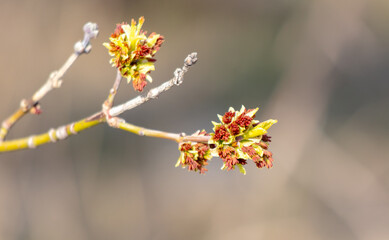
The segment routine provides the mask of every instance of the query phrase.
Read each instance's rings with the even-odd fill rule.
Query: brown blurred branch
[[[26,114],[30,112],[33,113],[38,114],[40,113],[39,106],[39,102],[46,94],[52,90],[61,86],[62,82],[62,78],[67,71],[80,55],[84,53],[89,53],[91,49],[90,40],[96,37],[98,33],[98,28],[96,24],[88,22],[90,23],[85,24],[83,28],[84,32],[84,38],[82,41],[78,41],[74,46],[74,51],[63,65],[58,71],[53,71],[50,75],[48,79],[33,95],[30,99],[23,99],[20,104],[20,106],[15,112],[2,122],[2,125],[0,131],[0,142],[4,141],[9,131],[17,122],[20,119]]]

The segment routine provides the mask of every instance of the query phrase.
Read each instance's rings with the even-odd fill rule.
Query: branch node
[[[31,107],[31,101],[24,99],[20,102],[20,108],[25,112],[27,112]]]
[[[74,127],[75,129],[75,123],[72,123],[69,128],[70,132],[74,135],[75,135],[79,132],[75,131]]]
[[[119,128],[120,123],[124,123],[125,121],[123,119],[116,117],[113,117],[105,119],[107,120],[107,124],[111,127],[115,128]]]
[[[84,48],[86,47],[84,47],[82,42],[80,41],[79,41],[75,43],[74,48],[75,53],[79,55],[83,53],[84,52]]]
[[[10,128],[10,124],[6,121],[3,121],[1,127],[7,130]]]
[[[183,78],[184,72],[182,69],[178,68],[174,71],[174,78],[173,83],[178,86],[179,85],[183,82]]]
[[[51,84],[52,88],[57,88],[61,87],[62,83],[62,80],[57,77],[58,71],[54,71],[50,74],[49,79],[49,80]]]
[[[198,59],[197,56],[197,52],[194,52],[190,54],[185,58],[184,62],[184,66],[189,67],[187,66],[191,66],[196,63]]]
[[[28,148],[33,149],[31,148],[36,148],[36,145],[34,143],[34,136],[30,136],[28,139],[27,143],[28,147]]]
[[[67,138],[68,136],[67,129],[66,131],[66,126],[63,126],[59,127],[56,131],[56,135],[58,139],[63,140]]]
[[[157,88],[153,88],[155,89],[152,89],[148,92],[147,97],[150,98],[154,99],[158,97],[157,96],[159,95],[159,90]]]
[[[48,132],[49,137],[51,141],[52,142],[56,142],[57,140],[56,136],[56,132],[55,129],[51,128]]]

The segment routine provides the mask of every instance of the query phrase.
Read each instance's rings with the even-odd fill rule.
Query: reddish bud
[[[237,158],[235,149],[231,147],[225,147],[224,149],[220,149],[218,153],[220,158],[223,160],[227,168],[227,170],[232,170],[236,164],[239,164],[239,162]]]
[[[111,34],[112,39],[113,38],[116,38],[120,36],[120,35],[124,33],[123,28],[122,30],[122,25],[126,25],[128,23],[122,22],[121,24],[117,24],[116,28],[113,34]]]
[[[268,144],[264,142],[261,141],[259,144],[260,147],[264,149],[268,149]]]
[[[164,41],[164,37],[162,36],[160,36],[157,40],[153,48],[153,51],[157,51],[159,50],[161,46]]]
[[[226,124],[227,124],[231,123],[232,119],[235,115],[235,112],[226,112],[224,116],[223,117],[222,121]]]
[[[30,110],[30,113],[36,115],[40,115],[42,112],[41,108],[39,104],[35,104]]]
[[[213,139],[217,141],[220,140],[224,141],[228,141],[228,139],[230,135],[230,134],[226,128],[226,127],[222,125],[223,126],[220,126],[216,127],[215,132],[215,136],[214,134]]]
[[[189,143],[183,143],[181,146],[180,150],[183,151],[188,151],[192,149],[192,145]]]
[[[251,146],[245,147],[246,146],[242,147],[242,151],[248,154],[249,156],[254,162],[260,159],[260,157],[256,151],[255,151],[254,147]]]
[[[234,135],[238,135],[240,133],[240,129],[238,124],[236,122],[232,122],[234,123],[231,123],[228,127],[232,134]]]
[[[238,117],[235,122],[240,126],[243,127],[247,127],[251,124],[252,120],[254,119],[246,115],[247,112],[251,110],[251,109],[247,111],[245,111],[240,115]]]
[[[209,146],[206,144],[202,143],[198,143],[195,145],[195,149],[198,151],[199,157],[200,158],[204,158],[205,155],[209,149]]]
[[[262,139],[260,139],[264,142],[271,142],[271,136],[270,136],[266,134],[264,134],[263,136],[262,134]]]
[[[147,85],[146,76],[145,74],[141,73],[140,72],[139,77],[138,77],[134,79],[133,80],[133,85],[134,89],[140,92],[142,92],[144,87]]]

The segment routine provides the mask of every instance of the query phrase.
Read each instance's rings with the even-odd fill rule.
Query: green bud
[[[268,120],[260,123],[255,127],[259,127],[264,129],[267,130],[274,124],[278,122],[278,121],[274,119],[270,119]]]
[[[267,131],[259,125],[257,125],[257,126],[251,129],[246,133],[243,136],[244,139],[248,139],[258,137],[267,133]]]
[[[244,167],[240,164],[235,165],[238,167],[240,172],[244,175],[246,175],[246,171]]]

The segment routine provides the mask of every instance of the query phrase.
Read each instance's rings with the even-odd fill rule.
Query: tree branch
[[[86,129],[104,122],[107,122],[111,127],[115,127],[141,135],[145,132],[144,136],[157,137],[173,140],[177,142],[190,141],[197,141],[204,142],[208,141],[204,138],[193,136],[185,136],[185,134],[170,133],[142,128],[125,122],[126,121],[116,118],[117,115],[136,107],[148,101],[149,100],[157,98],[159,94],[168,90],[175,85],[180,85],[183,81],[184,74],[188,71],[189,67],[196,63],[197,59],[197,53],[190,53],[184,61],[183,69],[177,68],[174,73],[174,77],[166,82],[155,88],[149,90],[147,94],[139,96],[125,103],[112,108],[109,107],[112,104],[121,80],[120,74],[117,75],[113,86],[106,101],[104,102],[102,111],[80,120],[66,125],[61,126],[55,129],[50,129],[45,133],[38,135],[34,135],[27,137],[14,140],[9,140],[0,142],[0,152],[6,152],[30,148],[34,148],[40,145],[65,139],[70,136],[74,135]]]
[[[118,123],[116,128],[131,132],[140,136],[154,137],[158,138],[162,138],[172,140],[179,143],[191,141],[194,142],[201,142],[206,143],[210,140],[210,136],[198,136],[195,134],[191,135],[193,136],[188,136],[187,137],[185,133],[173,133],[156,130],[148,129],[131,124],[126,122],[122,119],[117,119]]]
[[[39,101],[49,92],[55,88],[59,88],[62,83],[61,79],[66,72],[70,67],[77,59],[81,54],[85,53],[89,53],[91,50],[90,40],[97,37],[98,32],[98,28],[97,24],[88,22],[90,23],[85,24],[83,28],[84,32],[84,37],[83,41],[78,41],[74,46],[74,51],[60,69],[51,73],[48,79],[34,94],[29,100],[24,99],[22,100],[19,108],[10,116],[5,120],[2,123],[0,131],[0,143],[4,140],[12,126],[27,113],[33,109],[38,107]]]
[[[128,101],[120,105],[114,107],[109,110],[109,115],[115,117],[113,116],[117,116],[126,111],[136,107],[148,101],[148,100],[157,98],[159,94],[170,89],[171,87],[175,85],[179,86],[183,81],[184,74],[188,71],[190,66],[194,65],[197,61],[197,53],[193,52],[186,57],[184,61],[184,65],[181,70],[179,67],[175,70],[173,78],[159,86],[148,91],[148,93],[144,95],[139,95],[139,96]]]

